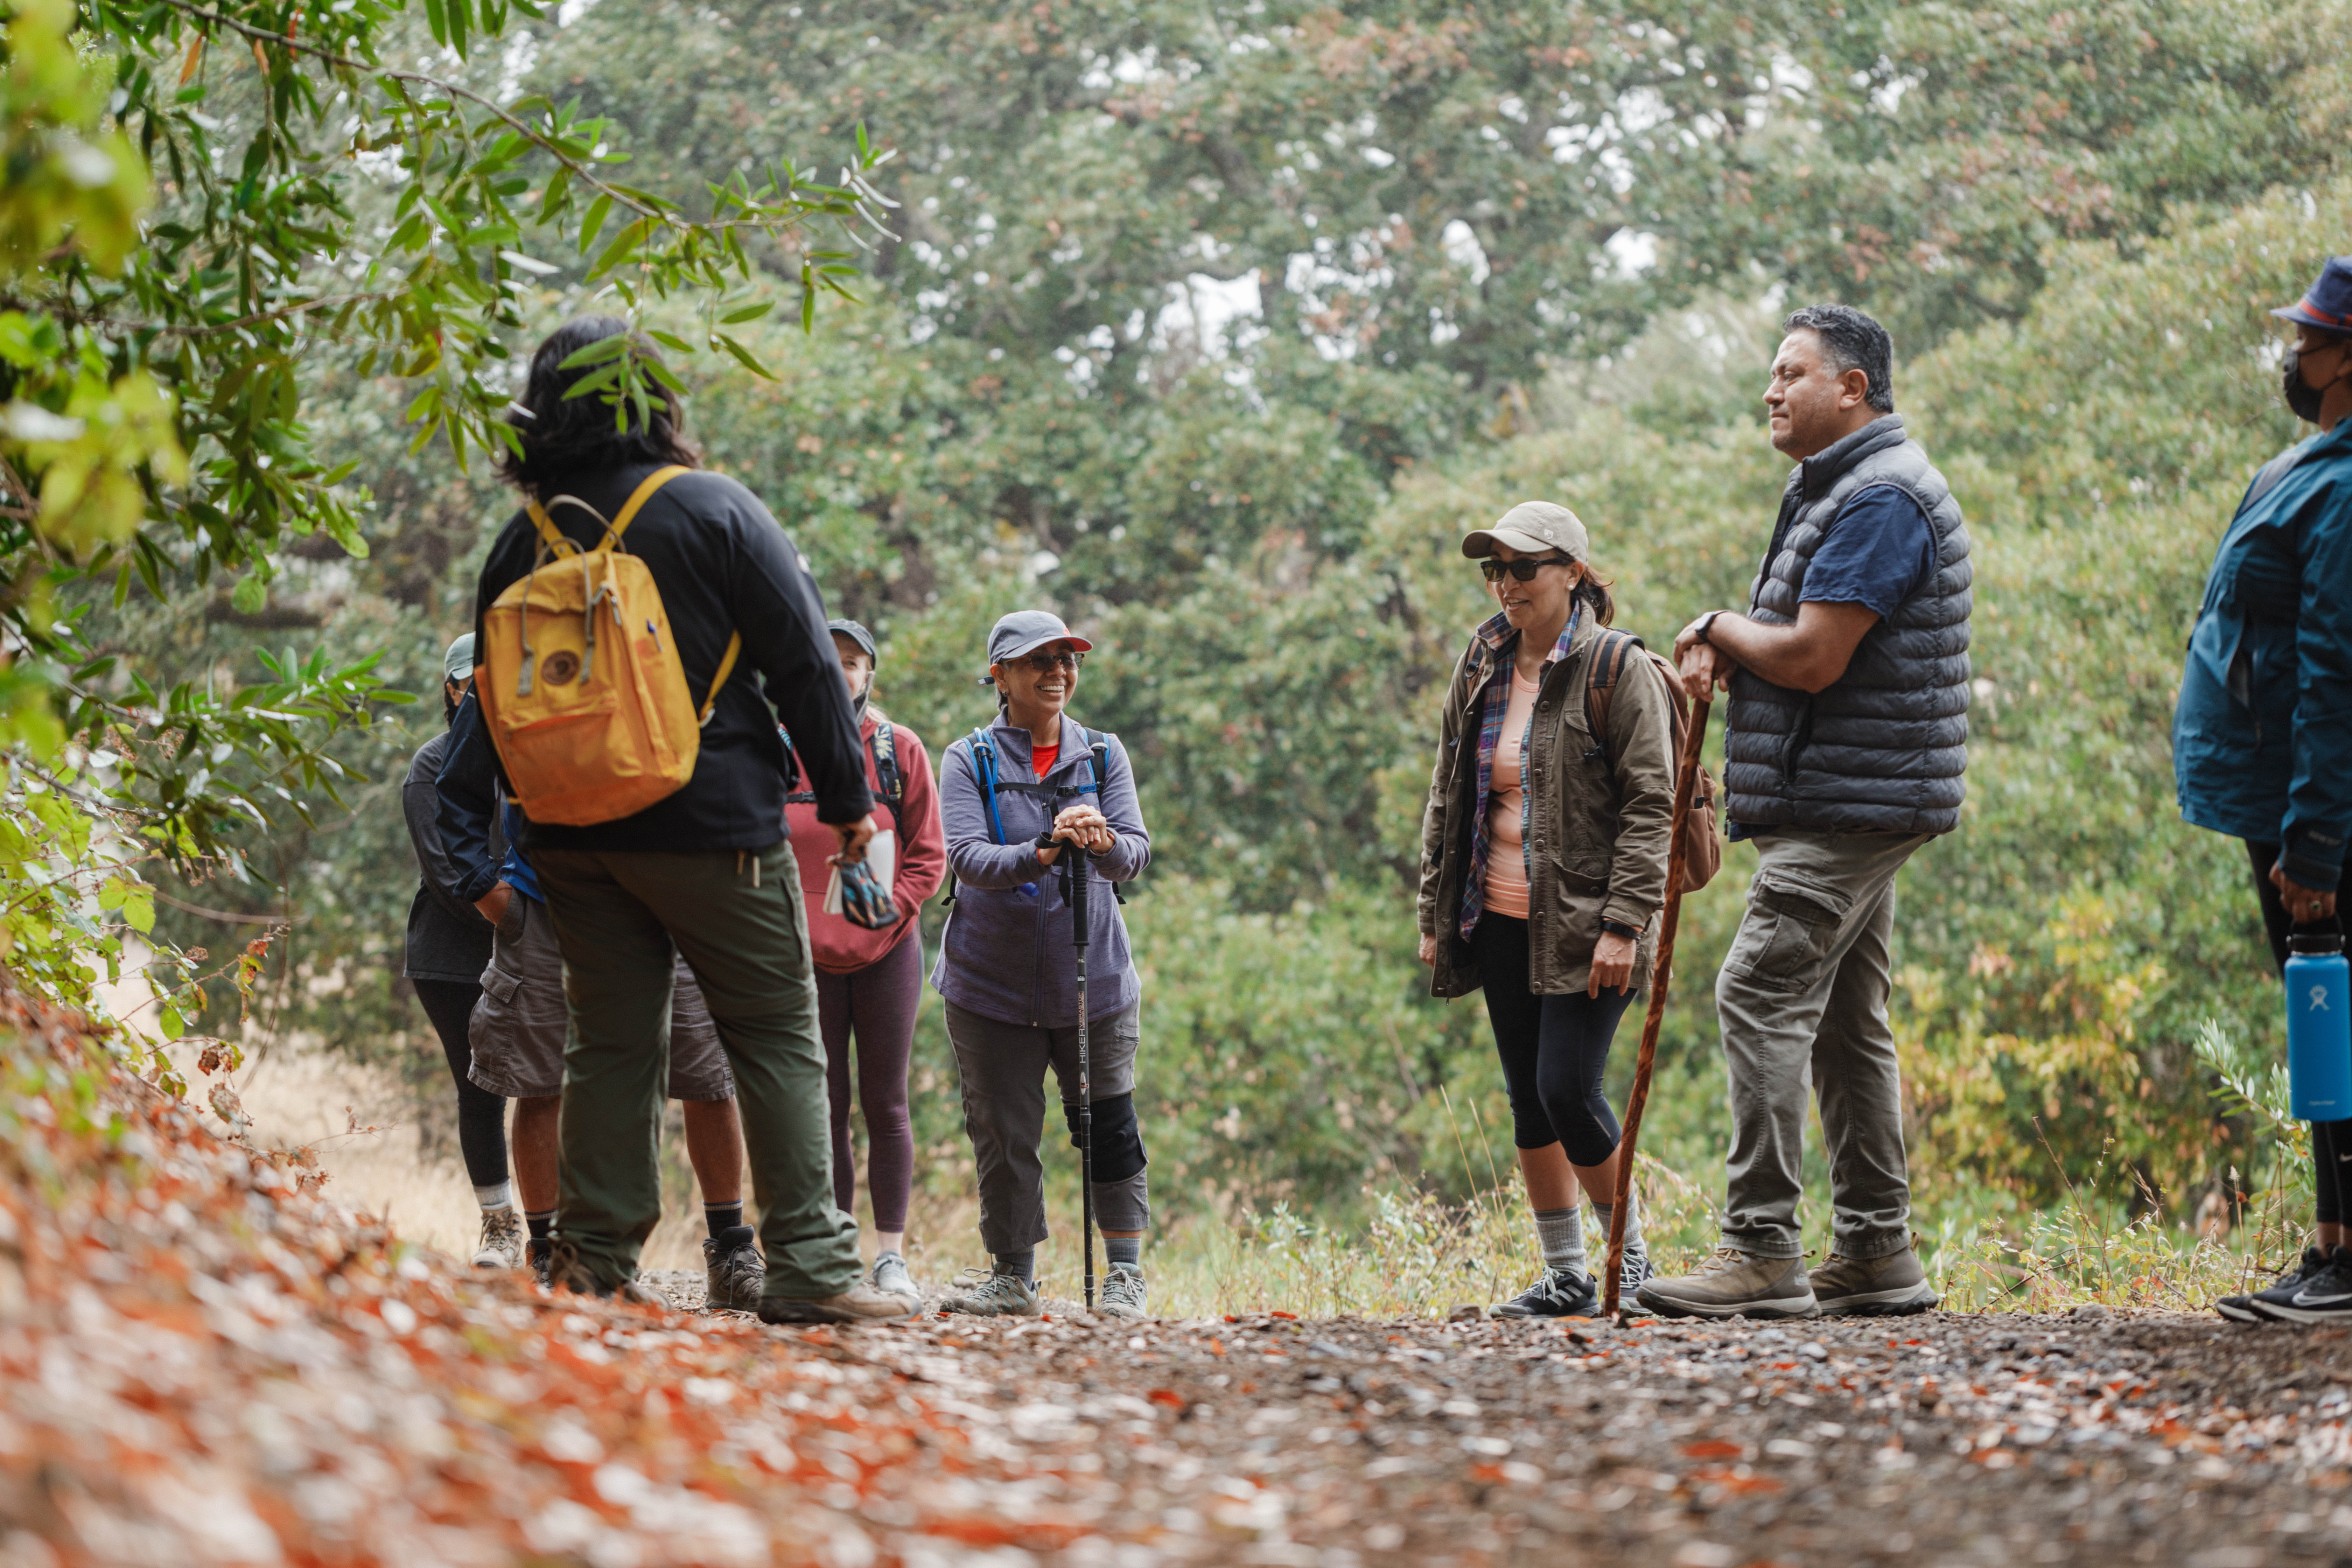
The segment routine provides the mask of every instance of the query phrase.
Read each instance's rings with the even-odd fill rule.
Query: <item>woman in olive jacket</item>
[[[1652,973],[1656,916],[1664,897],[1672,809],[1671,698],[1661,672],[1628,634],[1606,630],[1615,610],[1606,583],[1589,568],[1587,531],[1571,511],[1548,502],[1525,502],[1463,540],[1463,555],[1479,560],[1500,612],[1477,629],[1449,686],[1424,822],[1419,918],[1422,960],[1433,967],[1433,994],[1452,998],[1482,987],[1510,1095],[1517,1151],[1546,1264],[1544,1276],[1497,1316],[1591,1316],[1598,1300],[1581,1233],[1576,1187],[1591,1197],[1605,1235],[1615,1188],[1619,1127],[1602,1082],[1617,1023]],[[1636,1216],[1627,1214],[1626,1298],[1650,1272]],[[1595,668],[1614,672],[1604,695],[1591,689]],[[1593,714],[1605,714],[1603,735],[1592,733]]]

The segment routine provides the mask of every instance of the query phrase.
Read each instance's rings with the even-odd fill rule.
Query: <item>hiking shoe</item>
[[[1535,1284],[1510,1301],[1490,1309],[1490,1316],[1497,1318],[1551,1318],[1592,1317],[1599,1313],[1597,1282],[1592,1276],[1547,1268]]]
[[[719,1237],[705,1239],[701,1245],[706,1262],[706,1310],[756,1311],[765,1287],[766,1262],[754,1244],[756,1233],[750,1225],[739,1225],[726,1229]]]
[[[2327,1254],[2315,1246],[2306,1248],[2297,1263],[2288,1269],[2274,1285],[2263,1291],[2235,1294],[2222,1297],[2215,1304],[2215,1310],[2225,1318],[2242,1323],[2261,1323],[2271,1321],[2255,1304],[2259,1298],[2283,1291],[2290,1300],[2297,1288],[2322,1271],[2327,1261]]]
[[[551,1267],[552,1243],[548,1238],[532,1237],[527,1240],[527,1260],[538,1285],[544,1288],[552,1287]]]
[[[877,1259],[869,1276],[869,1283],[878,1290],[921,1300],[922,1292],[912,1279],[906,1260],[901,1254],[893,1251],[881,1254]]]
[[[1140,1319],[1147,1316],[1145,1278],[1139,1266],[1126,1263],[1112,1263],[1102,1283],[1096,1310],[1101,1315],[1124,1319]]]
[[[601,1281],[570,1245],[561,1242],[551,1244],[545,1280],[551,1289],[607,1299],[616,1299],[639,1305],[667,1308],[665,1299],[633,1277],[617,1283]]]
[[[2294,1283],[2284,1282],[2252,1297],[2253,1309],[2274,1320],[2305,1325],[2333,1322],[2352,1322],[2352,1251],[2339,1246],[2331,1250],[2318,1270]]]
[[[1725,1318],[1743,1315],[1761,1318],[1811,1318],[1820,1312],[1801,1257],[1779,1258],[1762,1256],[1722,1245],[1687,1276],[1650,1278],[1638,1291],[1641,1304],[1663,1317]]]
[[[1932,1309],[1939,1299],[1927,1280],[1913,1248],[1907,1244],[1901,1250],[1871,1259],[1854,1259],[1835,1252],[1810,1278],[1813,1294],[1822,1313],[1832,1315],[1900,1315]]]
[[[1040,1295],[1035,1285],[1015,1275],[995,1272],[991,1269],[970,1269],[959,1276],[957,1284],[939,1304],[942,1311],[981,1316],[1012,1316],[1035,1317],[1041,1314]]]
[[[1638,1293],[1643,1285],[1656,1276],[1656,1270],[1645,1250],[1629,1248],[1622,1259],[1620,1274],[1620,1308],[1638,1307]]]
[[[860,1324],[901,1320],[921,1311],[921,1300],[916,1296],[881,1291],[862,1279],[838,1294],[820,1298],[796,1298],[763,1294],[758,1300],[756,1310],[761,1321],[773,1324],[804,1323]]]
[[[481,1238],[473,1260],[473,1267],[488,1269],[514,1269],[523,1266],[526,1234],[520,1215],[510,1205],[483,1210]]]

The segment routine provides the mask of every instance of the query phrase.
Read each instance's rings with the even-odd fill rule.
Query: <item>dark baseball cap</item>
[[[2333,256],[2326,260],[2319,274],[2297,304],[2272,310],[2270,314],[2275,317],[2333,333],[2352,335],[2352,256]]]
[[[987,645],[988,663],[992,665],[1015,659],[1055,642],[1066,642],[1079,652],[1092,651],[1093,643],[1071,632],[1058,615],[1043,610],[1022,610],[1004,615],[992,628]],[[980,684],[992,684],[992,677],[983,675]]]
[[[878,663],[878,647],[873,633],[859,622],[846,618],[835,618],[827,621],[827,630],[831,633],[849,638],[864,651],[870,662]]]

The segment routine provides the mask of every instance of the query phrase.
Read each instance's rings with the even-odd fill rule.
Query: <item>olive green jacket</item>
[[[1597,745],[1587,725],[1586,678],[1598,624],[1580,624],[1566,655],[1546,667],[1536,701],[1524,774],[1530,794],[1528,846],[1531,989],[1537,994],[1584,992],[1604,918],[1641,930],[1634,979],[1645,988],[1654,966],[1656,920],[1664,897],[1673,800],[1672,701],[1663,675],[1648,657],[1627,657],[1609,704],[1606,746]],[[1419,929],[1438,938],[1431,992],[1440,997],[1464,996],[1482,984],[1472,947],[1458,934],[1475,815],[1483,694],[1496,671],[1510,665],[1517,638],[1506,627],[1498,644],[1473,637],[1449,684],[1424,820],[1419,901]]]

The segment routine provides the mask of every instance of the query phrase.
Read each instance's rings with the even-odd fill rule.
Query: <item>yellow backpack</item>
[[[694,706],[658,589],[646,564],[622,550],[621,537],[646,500],[687,468],[673,464],[648,475],[609,523],[598,547],[583,552],[559,531],[536,499],[527,508],[542,541],[529,574],[503,591],[485,614],[477,696],[514,798],[531,820],[546,824],[593,825],[629,816],[674,793],[692,777],[699,751],[699,734],[741,651],[740,633],[731,638],[703,704]],[[553,504],[571,504],[603,517],[574,497],[558,496]]]

